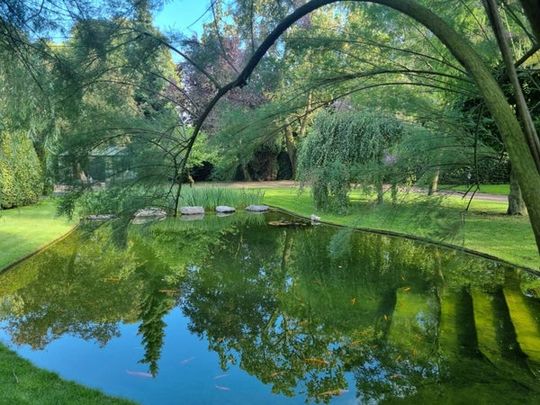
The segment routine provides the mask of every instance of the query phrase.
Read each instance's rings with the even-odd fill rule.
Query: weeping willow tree
[[[316,207],[325,209],[344,210],[349,204],[348,196],[352,183],[358,183],[368,186],[373,186],[377,191],[379,204],[383,202],[383,184],[387,175],[391,172],[395,162],[395,157],[392,153],[392,147],[396,145],[403,132],[403,124],[394,117],[373,111],[354,112],[350,111],[325,111],[318,116],[300,151],[298,165],[299,181],[311,184]]]

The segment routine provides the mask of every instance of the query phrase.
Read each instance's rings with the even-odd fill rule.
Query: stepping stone
[[[90,215],[86,217],[86,220],[91,221],[106,221],[111,220],[117,218],[114,214],[98,214],[96,215]]]
[[[272,221],[268,222],[268,225],[278,227],[297,227],[308,226],[312,224],[310,223],[299,221],[293,221],[280,220],[276,221]]]
[[[205,212],[203,207],[199,206],[187,206],[185,207],[181,207],[180,210],[181,214],[184,215],[204,215]]]
[[[217,206],[214,210],[218,213],[225,214],[229,213],[233,213],[237,210],[233,207],[225,206]]]
[[[162,221],[166,219],[166,216],[145,216],[141,217],[138,217],[131,220],[131,223],[135,225],[139,225],[143,224],[156,222],[158,221]]]
[[[134,216],[136,218],[142,218],[155,217],[153,218],[165,217],[167,216],[167,212],[162,209],[153,207],[149,207],[147,208],[141,209],[136,212]]]
[[[250,212],[267,212],[269,209],[269,207],[265,205],[248,205],[250,206],[246,207],[246,210]]]

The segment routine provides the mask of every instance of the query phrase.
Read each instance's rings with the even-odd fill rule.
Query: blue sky
[[[167,0],[162,9],[154,14],[154,21],[161,31],[166,32],[171,30],[180,31],[189,36],[192,32],[201,33],[203,23],[211,19],[211,12],[207,13],[203,19],[193,24],[209,8],[210,0]]]

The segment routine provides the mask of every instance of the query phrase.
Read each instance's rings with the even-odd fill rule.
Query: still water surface
[[[37,365],[56,372],[63,377],[143,404],[352,403],[414,402],[419,403],[540,403],[539,365],[540,361],[540,280],[531,274],[457,252],[405,240],[324,226],[275,226],[268,224],[291,218],[277,212],[264,215],[207,216],[203,221],[168,220],[124,229],[106,224],[88,234],[82,230],[0,276],[0,341]]]

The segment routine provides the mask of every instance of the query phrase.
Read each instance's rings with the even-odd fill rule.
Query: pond
[[[115,223],[98,226],[91,233],[81,229],[61,242],[0,275],[0,341],[40,367],[59,373],[64,378],[145,404],[254,403],[370,403],[404,401],[426,403],[447,402],[540,403],[540,331],[540,279],[529,273],[456,251],[402,239],[326,226],[274,226],[292,217],[276,212],[265,214],[237,214],[223,218],[210,215],[199,221],[168,220],[125,228]]]

